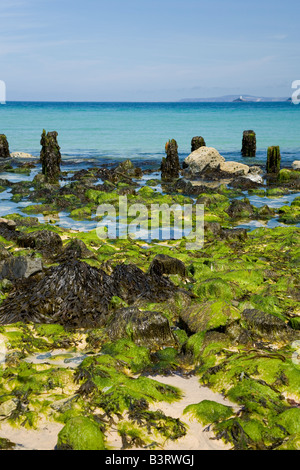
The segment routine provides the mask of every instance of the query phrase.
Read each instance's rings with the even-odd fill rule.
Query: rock
[[[45,183],[46,181],[46,176],[44,174],[40,173],[38,173],[33,179],[33,184],[36,185],[40,185]]]
[[[209,193],[211,192],[211,188],[205,185],[194,185],[188,180],[184,178],[179,178],[181,179],[178,179],[173,187],[174,191],[179,192],[186,195],[196,196],[203,193]]]
[[[59,257],[60,260],[79,259],[87,259],[93,257],[94,257],[94,253],[88,249],[84,242],[79,239],[74,238],[69,242],[65,245],[63,254]]]
[[[278,174],[280,170],[280,165],[281,159],[280,150],[279,146],[273,146],[268,148],[267,155],[267,159],[266,170],[268,174]]]
[[[42,147],[40,155],[40,158],[42,166],[42,174],[45,175],[45,181],[49,183],[54,184],[58,183],[60,174],[60,169],[61,157],[60,148],[57,142],[57,137],[58,133],[54,131],[55,132],[48,132],[47,135],[44,129],[41,138],[41,142]]]
[[[9,155],[13,158],[23,158],[21,159],[25,158],[32,159],[37,158],[28,153],[20,152],[14,152]]]
[[[234,241],[238,240],[239,241],[244,241],[248,238],[247,231],[246,229],[242,228],[237,228],[233,229],[222,229],[220,233],[220,238],[223,239],[230,241]]]
[[[58,450],[71,450],[78,451],[105,450],[104,434],[102,432],[98,423],[93,419],[82,416],[71,417],[59,433],[56,448]]]
[[[260,184],[263,184],[263,180],[262,176],[261,176],[257,173],[248,173],[245,177],[245,178],[250,180],[252,182]]]
[[[16,222],[12,220],[3,218],[0,218],[0,228],[5,228],[9,230],[14,231],[16,228]]]
[[[112,279],[103,271],[90,266],[86,263],[76,260],[70,260],[59,265],[51,267],[41,279],[33,281],[29,278],[18,285],[18,289],[9,294],[0,306],[0,324],[14,323],[19,321],[41,323],[58,323],[65,326],[78,327],[92,327],[104,325],[110,308],[110,301],[114,294]]]
[[[61,399],[62,400],[58,400],[52,403],[50,406],[53,410],[58,411],[61,413],[63,413],[71,409],[74,404],[78,399],[78,395],[73,395],[73,396]]]
[[[242,318],[247,324],[249,329],[254,333],[267,339],[278,339],[291,331],[284,321],[274,315],[268,314],[259,310],[255,309],[247,309],[242,312]]]
[[[207,146],[206,145],[204,138],[201,136],[196,136],[192,138],[191,145],[191,152],[192,152],[198,149],[203,146]]]
[[[40,252],[46,255],[52,256],[61,252],[63,246],[61,237],[57,233],[50,230],[41,230],[43,231],[38,231],[27,233],[22,234],[18,237],[17,242],[18,246],[22,247],[35,249]]]
[[[204,229],[206,234],[206,230],[207,231],[211,232],[214,236],[218,236],[221,232],[222,228],[221,229],[221,224],[217,222],[209,222],[205,221],[204,224]]]
[[[0,160],[3,159],[10,158],[9,145],[6,137],[4,134],[0,134]]]
[[[187,166],[187,171],[194,175],[203,173],[206,170],[215,170],[219,168],[220,164],[225,162],[225,159],[219,153],[215,148],[209,147],[205,147],[203,146],[193,152],[187,157],[186,157],[184,161]]]
[[[118,191],[119,195],[137,195],[136,191],[132,188],[122,188]]]
[[[6,179],[0,178],[0,186],[4,187],[6,187],[4,188],[9,187],[13,185],[13,183]]]
[[[258,174],[262,174],[263,172],[262,168],[260,166],[256,165],[251,165],[253,166],[249,166],[249,174],[254,175]]]
[[[296,159],[292,164],[292,169],[295,170],[300,170],[300,160],[297,161]]]
[[[169,324],[168,319],[158,312],[152,311],[141,311],[135,307],[128,308],[124,308],[116,311],[106,330],[111,342],[127,336],[138,345],[146,347],[153,351],[166,347],[176,347],[177,343]]]
[[[4,300],[0,306],[0,324],[14,323],[20,321],[24,322],[49,323],[58,323],[68,327],[100,327],[105,325],[113,309],[111,302],[113,297],[118,297],[130,304],[136,301],[158,302],[172,299],[177,292],[187,292],[177,288],[171,281],[162,276],[146,274],[135,265],[117,265],[111,275],[106,274],[103,270],[95,268],[82,261],[71,259],[57,266],[53,266],[45,273],[38,275],[34,280],[30,278],[20,281],[17,289],[11,292]]]
[[[187,272],[184,263],[176,258],[171,257],[167,255],[161,254],[157,254],[151,263],[149,271],[152,276],[154,274],[160,276],[164,274],[179,274],[183,278],[187,277]]]
[[[213,330],[223,327],[223,328],[241,318],[239,311],[228,302],[221,300],[217,301],[209,301],[195,305],[181,311],[180,316],[181,319],[187,327],[188,331],[192,333]]]
[[[219,170],[223,172],[228,173],[231,177],[232,175],[236,176],[247,175],[249,172],[249,166],[238,162],[230,161],[225,161],[220,164]]]
[[[128,159],[122,162],[116,167],[115,172],[118,173],[124,174],[130,177],[138,177],[142,176],[142,172],[141,168],[135,166],[131,161],[131,160]]]
[[[115,295],[130,304],[131,304],[138,299],[142,300],[146,300],[150,302],[157,302],[164,301],[173,296],[177,290],[177,289],[171,281],[166,278],[155,274],[145,273],[139,268],[132,264],[127,265],[123,264],[121,265],[117,265],[114,270],[112,276],[114,284]]]
[[[16,256],[12,257],[0,262],[0,279],[7,279],[12,281],[23,278],[27,278],[43,270],[42,262],[40,258],[33,258],[26,256]]]
[[[258,189],[261,185],[260,183],[251,179],[250,180],[250,176],[257,176],[255,175],[247,175],[247,177],[245,176],[240,176],[231,181],[229,184],[230,187],[243,190],[254,189]]]
[[[14,240],[14,241],[18,238],[19,234],[20,233],[16,231],[16,224],[17,223],[12,220],[1,218],[0,219],[0,236],[4,237],[5,239],[10,241]]]
[[[276,209],[271,208],[267,205],[265,205],[257,209],[257,217],[260,219],[267,219],[275,216],[276,211],[274,210]]]
[[[7,417],[17,408],[18,400],[16,399],[11,399],[3,402],[0,406],[0,416],[4,416]]]
[[[8,258],[12,256],[10,252],[6,249],[3,243],[0,243],[0,261],[1,261]]]
[[[242,147],[241,152],[243,157],[255,157],[256,155],[256,135],[254,131],[252,130],[247,130],[243,132]]]
[[[161,176],[162,180],[171,180],[179,177],[180,170],[180,166],[178,154],[178,146],[176,140],[172,139],[167,142],[165,147],[165,151],[167,156],[162,159],[161,168]]]
[[[238,218],[251,217],[254,213],[253,209],[250,203],[245,201],[239,200],[233,200],[230,205],[226,212],[227,212],[230,217],[236,219]]]

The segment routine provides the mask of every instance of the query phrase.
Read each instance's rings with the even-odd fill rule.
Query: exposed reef
[[[300,172],[298,168],[283,168],[276,151],[269,152],[268,167],[246,165],[228,161],[199,137],[192,140],[192,152],[180,168],[177,141],[168,141],[161,174],[144,169],[129,161],[84,169],[68,174],[61,171],[57,135],[43,133],[43,170],[31,180],[12,182],[5,178],[0,179],[0,186],[15,204],[24,203],[18,212],[6,214],[0,221],[0,414],[2,424],[28,429],[38,429],[42,421],[60,423],[62,428],[57,437],[57,449],[100,450],[111,448],[112,429],[119,439],[117,448],[163,449],[167,442],[176,446],[188,431],[183,418],[187,416],[210,430],[215,439],[233,449],[248,450],[299,449],[300,370],[299,361],[300,328],[299,295],[299,275],[300,217],[299,204]],[[204,243],[201,249],[187,249],[187,238],[101,238],[95,228],[83,231],[58,225],[55,218],[63,212],[75,223],[104,222],[96,208],[101,204],[111,204],[119,218],[119,196],[126,196],[127,202],[150,210],[152,204],[182,207],[186,204],[204,206]],[[182,416],[175,418],[164,411],[163,404],[179,402],[183,395],[178,388],[158,381],[158,377],[177,377],[197,377],[200,386],[215,393],[216,399],[197,399],[187,405]],[[13,449],[19,445],[2,436],[0,427],[0,448]],[[141,229],[149,229],[150,213],[140,221]],[[16,166],[7,170],[30,171],[29,167]],[[253,137],[248,147],[254,153]],[[161,228],[162,222],[158,219],[156,228]]]

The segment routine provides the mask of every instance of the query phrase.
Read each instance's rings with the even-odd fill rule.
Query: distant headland
[[[225,96],[209,98],[187,98],[179,100],[179,102],[251,102],[255,103],[260,102],[287,102],[291,101],[291,98],[285,97],[264,97],[248,95],[225,95]]]

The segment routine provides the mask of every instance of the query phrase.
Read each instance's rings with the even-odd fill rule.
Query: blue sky
[[[300,78],[299,41],[299,21],[300,5],[298,1],[260,0],[245,2],[234,0],[83,0],[0,0],[0,79],[7,83],[7,100],[107,101],[174,101],[184,98],[216,96],[245,93],[268,96],[291,96],[291,82]]]

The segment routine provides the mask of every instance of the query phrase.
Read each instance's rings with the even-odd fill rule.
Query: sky
[[[300,2],[296,0],[253,0],[249,3],[238,0],[54,0],[0,0],[0,79],[6,83],[7,100],[50,101],[175,101],[185,98],[203,98],[234,94],[245,94],[280,97],[291,96],[291,83],[300,79],[300,31],[299,24]]]

